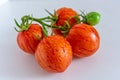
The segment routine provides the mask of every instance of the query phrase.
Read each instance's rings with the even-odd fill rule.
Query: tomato
[[[69,24],[72,26],[73,25],[76,23],[76,20],[74,18],[71,17],[77,16],[79,14],[71,8],[64,7],[57,10],[56,12],[58,16],[58,19],[56,23],[57,26],[64,26],[65,25],[65,21],[69,20]],[[69,20],[70,19],[70,20]]]
[[[98,50],[100,43],[100,38],[98,33],[96,29],[92,26],[85,24],[77,24],[73,26],[68,34],[66,38],[68,40],[72,47],[73,52],[73,56],[74,55],[78,57],[86,57],[92,55]]]
[[[88,12],[90,13],[86,14],[86,19],[87,21],[86,22],[91,25],[95,25],[99,23],[101,16],[99,13],[95,12]]]
[[[18,46],[25,52],[29,53],[30,54],[34,54],[37,46],[40,41],[40,37],[41,39],[43,36],[43,34],[41,26],[37,24],[31,24],[28,30],[23,31],[18,33],[17,40]]]
[[[66,23],[65,23],[67,20],[70,25],[71,26],[75,25],[77,22],[75,18],[73,18],[79,14],[74,10],[72,8],[62,7],[63,8],[59,8],[56,12],[56,13],[58,17],[58,18],[55,24],[57,26],[63,26],[63,28]],[[61,31],[55,28],[54,31],[55,34],[62,34]],[[79,19],[79,17],[75,17],[77,18],[78,21]]]
[[[70,64],[72,59],[72,49],[69,43],[66,39],[61,36],[57,35],[52,35],[54,36],[49,36],[42,39],[40,43],[39,43],[35,53],[35,57],[37,61],[42,68],[47,71],[54,72],[61,72],[65,71]]]

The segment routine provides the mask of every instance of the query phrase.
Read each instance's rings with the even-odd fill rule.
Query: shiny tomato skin
[[[25,52],[29,53],[30,54],[34,54],[37,46],[40,41],[38,38],[38,37],[41,38],[43,37],[43,34],[41,26],[37,24],[31,24],[28,30],[24,31],[18,33],[17,38],[17,43],[19,47],[20,48]]]
[[[73,56],[74,55],[78,57],[87,57],[94,54],[98,49],[100,45],[100,38],[98,33],[96,29],[92,26],[85,24],[77,24],[73,26],[68,34],[66,38],[68,40],[72,47],[73,52]]]
[[[61,36],[56,35],[52,36],[49,36],[45,38],[43,38],[43,40],[39,43],[35,53],[35,57],[39,65],[45,70],[49,72],[64,72],[70,64],[72,60],[72,49],[68,41],[64,38]]]

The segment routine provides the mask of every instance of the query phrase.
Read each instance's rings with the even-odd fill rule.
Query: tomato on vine
[[[19,24],[18,23],[15,19],[16,26],[17,24],[18,29],[16,28],[14,29],[18,32],[17,39],[17,43],[20,49],[21,49],[25,52],[30,54],[34,54],[37,46],[39,42],[40,42],[44,35],[43,36],[43,31],[41,26],[38,24],[34,24],[28,21],[28,18],[22,18],[22,22],[23,23]]]
[[[71,46],[67,40],[62,36],[58,35],[51,35],[53,36],[48,36],[42,39],[40,43],[38,45],[35,53],[35,57],[39,65],[45,70],[51,72],[63,72],[67,69],[70,64],[72,60],[72,50]]]
[[[100,21],[101,15],[97,12],[90,12],[86,14],[83,12],[82,13],[80,16],[83,18],[82,22],[85,23],[86,23],[93,26],[97,25]]]
[[[97,12],[91,12],[86,15],[87,23],[91,25],[95,25],[99,23],[101,15]]]
[[[69,43],[70,43],[72,47],[73,55],[77,56],[78,57],[87,57],[93,55],[98,49],[100,45],[100,37],[97,31],[93,26],[83,23],[81,24],[82,23],[78,24],[77,24],[72,27],[69,32],[66,38]]]

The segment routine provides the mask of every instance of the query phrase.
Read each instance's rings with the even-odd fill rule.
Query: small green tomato
[[[86,20],[87,24],[88,24],[93,26],[99,23],[101,15],[97,12],[88,12],[90,13],[86,14],[86,18],[87,22]]]

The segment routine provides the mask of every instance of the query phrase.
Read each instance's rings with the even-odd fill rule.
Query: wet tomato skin
[[[92,26],[85,24],[77,24],[73,26],[68,34],[66,38],[68,40],[72,47],[73,52],[73,56],[74,55],[78,57],[86,57],[94,54],[98,49],[100,45],[100,38],[98,33],[96,29]]]
[[[38,63],[43,69],[49,72],[64,72],[70,64],[72,60],[72,49],[68,41],[62,37],[57,35],[53,35],[55,36],[49,36],[45,38],[39,43],[37,48],[36,51],[35,56]]]
[[[31,24],[28,30],[24,31],[18,33],[17,38],[17,43],[20,48],[25,52],[29,53],[30,54],[34,54],[37,46],[40,41],[37,37],[42,38],[43,36],[43,34],[41,26],[37,24]]]

